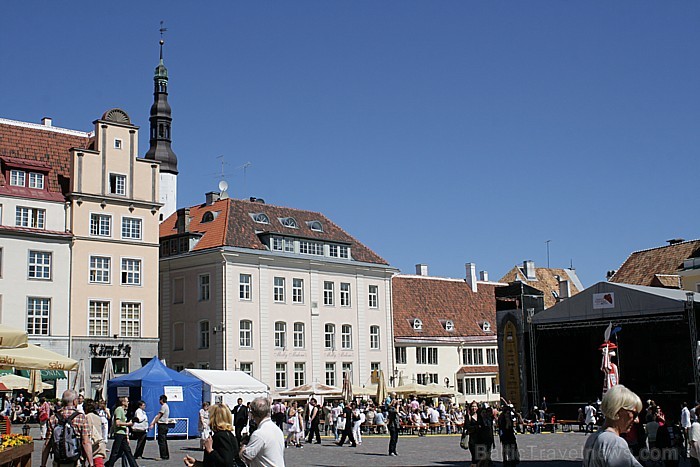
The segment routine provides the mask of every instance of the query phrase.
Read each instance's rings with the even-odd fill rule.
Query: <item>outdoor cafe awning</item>
[[[56,380],[61,379],[66,379],[66,373],[62,370],[52,370],[41,370],[41,377],[42,381]],[[30,370],[20,370],[20,375],[29,378],[31,373]]]

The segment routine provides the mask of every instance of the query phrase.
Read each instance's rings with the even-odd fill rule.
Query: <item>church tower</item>
[[[150,111],[150,147],[145,156],[146,159],[160,161],[160,177],[159,200],[163,205],[160,211],[160,221],[166,219],[177,210],[177,158],[171,147],[171,108],[167,99],[168,73],[163,61],[163,38],[160,42],[160,58],[159,65],[155,68],[154,83],[154,101]]]

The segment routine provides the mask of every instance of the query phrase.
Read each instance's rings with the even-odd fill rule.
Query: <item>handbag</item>
[[[461,436],[460,445],[461,448],[467,450],[469,449],[469,436],[468,432],[465,431]]]

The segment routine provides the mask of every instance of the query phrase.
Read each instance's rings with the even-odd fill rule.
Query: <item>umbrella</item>
[[[344,401],[353,401],[353,389],[347,372],[343,372],[343,378],[342,397]]]
[[[455,396],[459,394],[454,390],[438,384],[436,383],[432,383],[425,386],[430,390],[432,395],[441,396]]]
[[[115,374],[111,357],[108,357],[105,362],[105,363],[100,380],[100,383],[98,389],[101,399],[107,401],[107,384],[109,380],[114,378]]]
[[[374,396],[377,392],[377,385],[358,386],[353,384],[352,387],[352,392],[354,396]]]
[[[87,394],[90,387],[89,375],[87,371],[85,359],[79,359],[78,366],[75,377],[73,381],[72,388],[73,390],[83,394],[83,395]]]
[[[31,370],[30,374],[28,391],[32,394],[35,395],[43,392],[41,374],[41,370]]]
[[[377,396],[377,404],[383,404],[386,399],[388,391],[384,374],[383,370],[379,370],[379,382],[377,385],[376,398]]]
[[[433,394],[433,391],[425,385],[418,384],[414,383],[410,383],[393,388],[392,392],[401,395],[418,395],[427,396]]]
[[[0,383],[4,384],[9,390],[17,390],[21,389],[28,390],[30,385],[30,379],[18,375],[12,374],[8,374],[6,375],[0,376]],[[51,389],[52,385],[41,382],[41,386],[42,390],[47,389]]]
[[[52,351],[28,343],[26,347],[7,349],[0,349],[0,368],[33,369],[48,369],[71,370],[76,370],[79,362]]]
[[[341,395],[342,391],[337,387],[325,385],[317,382],[312,382],[314,383],[306,384],[278,393],[282,396],[291,397],[318,395],[337,396]]]
[[[0,348],[11,348],[26,347],[28,343],[28,339],[26,331],[10,327],[0,324]]]

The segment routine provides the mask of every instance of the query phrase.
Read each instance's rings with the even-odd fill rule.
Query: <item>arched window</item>
[[[324,329],[324,344],[325,349],[331,350],[335,350],[335,325],[330,323],[326,323]]]
[[[280,218],[279,220],[282,225],[286,227],[293,228],[298,228],[298,224],[296,220],[292,217],[288,217],[284,218]]]
[[[252,217],[255,222],[265,224],[269,224],[270,222],[269,218],[266,214],[262,213],[259,213],[255,214],[251,214]]]
[[[239,346],[243,348],[252,348],[252,321],[248,320],[241,320],[239,326]]]
[[[307,224],[312,231],[321,232],[323,232],[323,227],[320,221],[316,220],[312,221],[309,221]]]
[[[420,318],[415,318],[413,321],[413,329],[416,330],[422,330],[423,326],[422,320],[418,319]]]
[[[203,214],[201,223],[205,223],[210,222],[214,220],[214,214],[210,211],[208,211]]]

